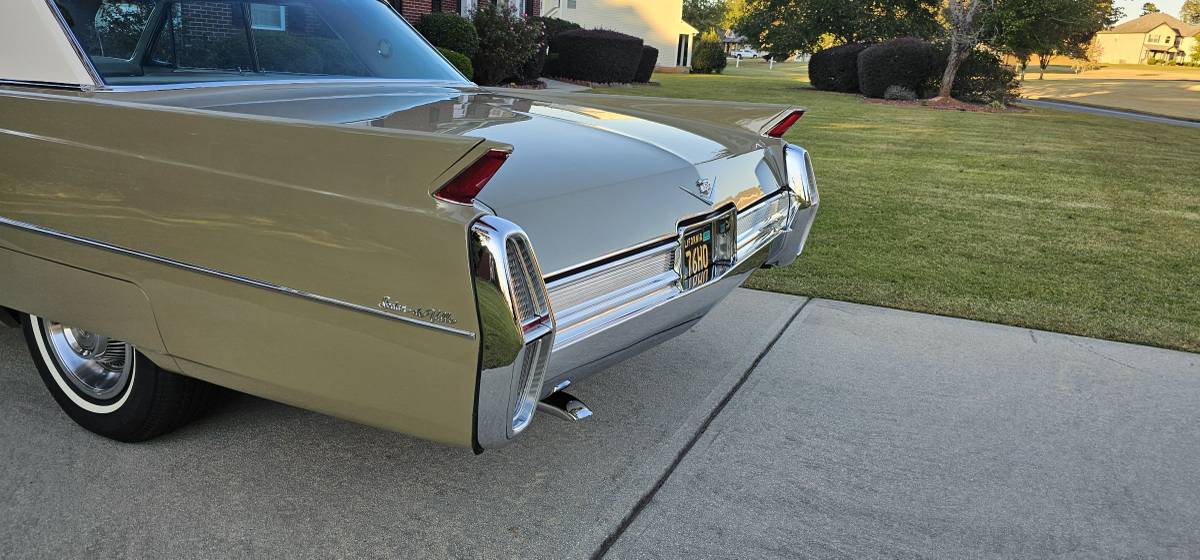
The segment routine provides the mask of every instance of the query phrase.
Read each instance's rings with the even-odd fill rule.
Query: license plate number
[[[726,215],[716,219],[685,229],[681,237],[680,267],[681,287],[686,291],[702,286],[719,276],[732,261],[733,222],[732,215]]]

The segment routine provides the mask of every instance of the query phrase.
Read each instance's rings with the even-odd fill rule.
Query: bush
[[[438,51],[468,79],[472,79],[474,72],[473,66],[470,58],[463,54],[443,47],[437,47]]]
[[[639,38],[613,31],[600,29],[586,30],[564,31],[555,37],[555,46],[557,57],[555,68],[557,75],[576,80],[600,83],[628,83],[634,79],[641,61],[643,41]]]
[[[645,44],[642,48],[642,56],[640,61],[634,78],[634,82],[639,83],[647,83],[650,81],[657,64],[659,53],[659,49]]]
[[[810,81],[813,87],[819,90],[849,93],[859,93],[859,83],[858,59],[861,52],[868,48],[870,44],[858,43],[849,43],[822,50],[812,55],[808,68]]]
[[[583,29],[580,25],[570,21],[552,17],[530,17],[531,20],[542,24],[548,42],[553,46],[553,39],[562,32]]]
[[[451,50],[471,58],[477,53],[480,43],[480,38],[475,28],[469,20],[450,12],[434,12],[421,17],[415,28],[431,43],[435,46]]]
[[[884,94],[883,98],[887,100],[914,101],[918,99],[918,94],[915,90],[902,86],[894,85],[888,87]]]
[[[727,58],[720,40],[714,34],[710,33],[702,37],[695,45],[692,57],[691,72],[699,74],[720,74],[725,68],[727,64]]]
[[[934,50],[932,44],[921,39],[913,38],[900,38],[876,45],[862,51],[859,56],[859,83],[861,93],[871,98],[883,98],[888,88],[892,86],[899,86],[916,92],[927,82],[931,73]]]
[[[546,54],[541,75],[555,76],[560,75],[556,66],[558,58],[555,44],[555,40],[558,35],[563,32],[572,30],[583,29],[578,24],[562,19],[550,17],[532,17],[531,20],[541,23],[544,29],[544,39],[546,45],[544,51]]]
[[[1019,96],[1020,89],[1015,72],[1004,64],[1000,57],[993,53],[976,49],[961,65],[951,92],[952,97],[964,101],[980,103],[1007,103]],[[940,86],[942,75],[946,67],[950,48],[944,44],[937,44],[932,50],[931,74],[922,90],[923,94],[930,97],[936,94]]]
[[[473,59],[475,81],[483,85],[495,85],[510,77],[517,75],[526,62],[536,55],[539,48],[543,31],[540,23],[530,21],[518,14],[515,9],[506,4],[500,7],[490,4],[482,4],[472,13],[472,19],[480,40],[478,49]]]

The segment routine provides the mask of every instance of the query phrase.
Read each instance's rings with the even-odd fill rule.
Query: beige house
[[[658,66],[662,68],[690,66],[693,37],[697,30],[682,20],[684,0],[542,0],[542,15],[575,22],[585,28],[604,28],[639,37],[647,44],[659,50]]]
[[[1164,13],[1152,13],[1101,32],[1096,36],[1096,43],[1100,49],[1098,62],[1112,64],[1146,64],[1152,59],[1168,62],[1193,62],[1192,55],[1200,38],[1200,26],[1193,26]]]

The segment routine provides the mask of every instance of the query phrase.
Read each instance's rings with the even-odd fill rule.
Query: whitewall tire
[[[171,431],[195,417],[206,408],[214,386],[161,369],[129,344],[103,335],[57,323],[40,317],[25,315],[23,319],[24,333],[33,359],[45,384],[61,408],[79,425],[97,434],[124,442],[144,441]]]

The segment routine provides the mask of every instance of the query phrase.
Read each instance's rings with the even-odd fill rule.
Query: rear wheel
[[[79,425],[97,434],[120,441],[133,442],[148,440],[177,428],[198,415],[206,406],[214,389],[212,385],[163,370],[137,351],[131,344],[93,332],[33,316],[25,316],[23,320],[24,333],[34,361],[46,386],[62,409]]]

